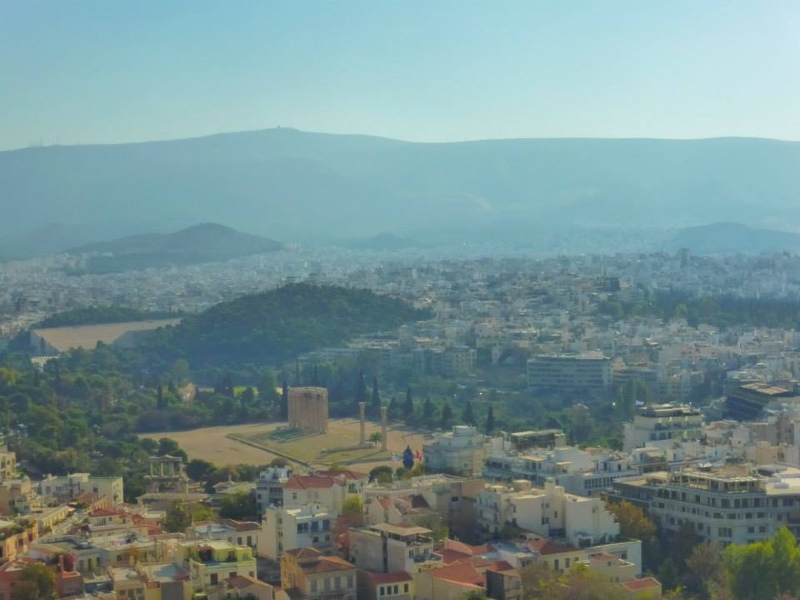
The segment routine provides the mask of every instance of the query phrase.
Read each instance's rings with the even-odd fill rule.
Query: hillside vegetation
[[[141,349],[141,353],[148,361],[159,360],[163,367],[178,359],[186,359],[192,370],[220,367],[240,367],[244,365],[277,365],[293,360],[300,354],[327,346],[338,345],[358,335],[394,329],[402,324],[429,317],[428,313],[416,309],[399,299],[376,295],[368,290],[299,283],[221,303],[197,315],[186,317],[179,325],[154,332]]]

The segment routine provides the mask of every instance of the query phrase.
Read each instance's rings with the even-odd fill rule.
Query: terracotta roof
[[[94,510],[89,513],[88,517],[94,517],[111,516],[124,515],[125,513],[121,511],[118,511],[114,509],[104,508],[100,508]]]
[[[438,552],[442,557],[445,565],[462,561],[471,557],[471,555],[451,549],[446,548]]]
[[[461,584],[465,584],[483,587],[484,582],[484,578],[472,564],[461,563],[458,564],[446,566],[428,571],[431,577]]]
[[[536,550],[542,555],[557,554],[575,551],[578,550],[571,546],[561,544],[549,539],[539,539],[532,541],[528,544],[530,548]]]
[[[297,558],[303,558],[315,556],[320,556],[322,552],[312,547],[302,547],[293,549],[285,550],[284,553],[294,556]]]
[[[354,565],[341,558],[334,556],[320,556],[318,560],[309,564],[301,564],[300,566],[304,573],[318,573],[338,571],[349,570],[353,570],[357,569]]]
[[[496,561],[487,567],[487,570],[498,572],[511,571],[515,570],[515,567],[506,561],[504,560]]]
[[[340,484],[334,478],[327,476],[292,475],[287,481],[285,485],[285,489],[329,489],[335,485]]]
[[[255,578],[243,575],[237,575],[230,577],[226,580],[228,589],[243,589],[255,585],[270,588],[271,586]]]
[[[646,577],[646,578],[630,580],[622,583],[620,584],[632,591],[654,588],[661,588],[660,582],[652,577]]]

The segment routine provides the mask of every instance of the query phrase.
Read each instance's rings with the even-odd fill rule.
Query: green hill
[[[178,358],[185,358],[193,370],[217,367],[236,367],[244,365],[274,365],[293,360],[300,354],[327,346],[338,345],[358,335],[393,329],[405,323],[430,317],[427,313],[413,308],[402,300],[378,295],[368,290],[301,284],[289,284],[281,288],[219,304],[197,315],[185,317],[179,325],[154,332],[153,337],[139,348],[144,355],[161,359],[166,364]]]

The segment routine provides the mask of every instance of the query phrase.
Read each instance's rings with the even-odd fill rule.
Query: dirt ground
[[[358,453],[333,453],[321,456],[320,449],[332,449],[346,445],[357,444],[359,440],[359,423],[357,419],[331,419],[328,434],[311,435],[291,442],[281,442],[270,439],[271,433],[287,423],[263,423],[203,428],[189,431],[154,433],[141,436],[158,440],[164,436],[176,441],[189,457],[207,460],[218,466],[242,463],[261,465],[268,463],[278,456],[268,451],[240,442],[227,436],[232,435],[253,441],[262,446],[273,447],[278,451],[320,465],[343,462],[343,459],[358,458]],[[366,472],[377,466],[386,465],[396,468],[401,462],[391,460],[392,452],[400,456],[408,444],[414,451],[421,450],[426,435],[403,428],[389,426],[387,452],[381,452],[379,443],[374,450],[361,452],[365,460],[347,465],[354,470]],[[366,422],[366,434],[367,440],[372,432],[380,432],[379,423]]]

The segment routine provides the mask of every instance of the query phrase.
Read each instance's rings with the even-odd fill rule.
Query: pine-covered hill
[[[400,299],[378,295],[368,290],[299,283],[221,303],[197,315],[187,317],[177,326],[157,331],[141,350],[159,355],[165,363],[181,358],[186,359],[193,370],[217,367],[252,365],[274,365],[295,359],[300,354],[324,347],[342,344],[355,336],[394,329],[403,324],[431,317],[428,313],[414,308]]]

